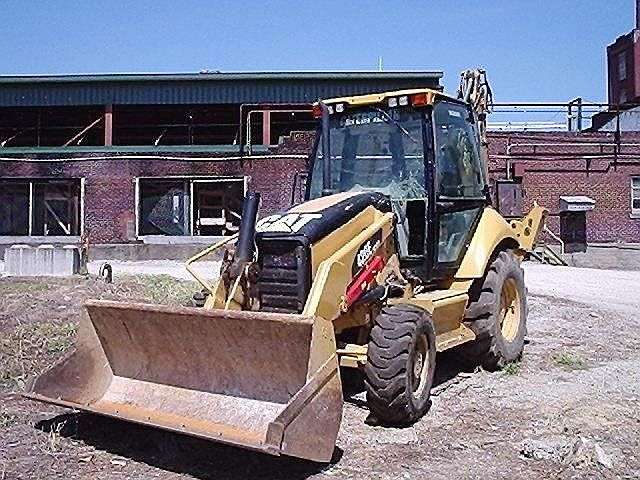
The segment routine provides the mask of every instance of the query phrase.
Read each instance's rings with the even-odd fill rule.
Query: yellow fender
[[[504,247],[518,249],[522,251],[531,251],[534,247],[548,211],[535,203],[534,206],[527,216],[520,220],[514,220],[508,221],[495,210],[490,207],[485,208],[462,262],[455,275],[455,281],[463,281],[467,279],[481,278],[484,274],[488,263],[496,249]]]
[[[548,210],[534,202],[534,206],[524,219],[510,221],[511,226],[518,239],[521,249],[528,252],[534,249],[540,234],[544,227],[545,221],[548,214]]]

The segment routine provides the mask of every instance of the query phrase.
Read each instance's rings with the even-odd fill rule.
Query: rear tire
[[[434,376],[436,355],[434,328],[430,314],[415,306],[402,304],[384,307],[376,318],[372,329],[368,346],[368,356],[365,368],[365,384],[369,408],[375,423],[397,426],[409,425],[423,416],[429,408],[430,404],[429,398]]]
[[[523,352],[526,329],[527,306],[524,273],[518,260],[511,250],[499,252],[488,268],[484,277],[471,287],[469,301],[465,314],[464,323],[476,333],[476,340],[459,348],[459,352],[467,362],[491,370],[499,369],[508,363],[519,359]]]

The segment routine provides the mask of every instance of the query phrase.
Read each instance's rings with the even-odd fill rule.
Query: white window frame
[[[53,177],[0,177],[0,181],[6,180],[22,182],[29,185],[28,223],[28,235],[0,235],[0,239],[5,238],[9,238],[13,241],[18,241],[23,238],[30,241],[35,239],[45,241],[61,241],[70,242],[79,241],[85,230],[85,182],[87,180],[83,177],[68,177],[63,178]],[[35,200],[34,187],[35,183],[47,182],[48,181],[78,181],[80,186],[79,195],[79,203],[78,207],[79,211],[78,235],[33,235],[34,221],[33,217]]]
[[[630,180],[630,198],[631,216],[640,218],[640,208],[634,208],[634,200],[640,200],[640,176],[632,176]],[[635,182],[638,184],[634,185],[634,183]]]
[[[200,240],[207,241],[220,237],[203,236],[194,234],[194,200],[193,196],[195,183],[214,183],[234,181],[243,183],[243,196],[247,193],[249,177],[245,175],[243,176],[173,176],[151,177],[147,176],[134,178],[135,202],[135,231],[136,239],[148,243],[154,243],[152,239],[171,239],[178,243],[182,240],[191,241]],[[161,234],[153,235],[144,235],[140,234],[139,227],[141,202],[140,201],[140,181],[147,181],[145,180],[161,181],[182,180],[188,184],[189,200],[189,235],[165,235]]]

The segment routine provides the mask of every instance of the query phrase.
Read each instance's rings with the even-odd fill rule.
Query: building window
[[[79,179],[67,180],[52,180],[42,179],[26,180],[0,179],[0,235],[7,236],[80,236],[81,212],[81,183]]]
[[[156,181],[146,180],[139,183],[139,199],[140,213],[139,234],[144,235],[186,235],[190,233],[189,200],[189,183],[181,180],[173,181]]]
[[[148,178],[138,179],[138,236],[158,235],[179,236],[227,236],[238,232],[245,190],[245,178]]]
[[[620,53],[619,53],[617,58],[618,60],[618,77],[619,81],[623,81],[627,79],[627,53],[628,52],[624,51]]]
[[[15,183],[2,180],[0,184],[0,235],[24,236],[29,235],[30,223],[29,215],[30,193],[30,188],[29,183]]]
[[[6,148],[19,147],[59,147],[66,146],[75,147],[98,146],[103,144],[104,136],[104,128],[102,118],[104,114],[102,107],[88,106],[59,106],[55,107],[0,107],[0,142]]]
[[[640,177],[632,177],[631,182],[631,206],[632,214],[635,215],[640,216]]]

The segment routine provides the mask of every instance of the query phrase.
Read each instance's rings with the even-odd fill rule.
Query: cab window
[[[479,150],[479,143],[477,133],[469,110],[464,106],[442,101],[436,104],[434,108],[436,147],[437,177],[438,192],[440,196],[459,198],[478,198],[483,196],[484,179]]]
[[[467,210],[448,212],[440,215],[438,238],[439,243],[438,248],[437,261],[440,263],[449,263],[457,261],[461,253],[470,230],[479,211],[479,207]]]

